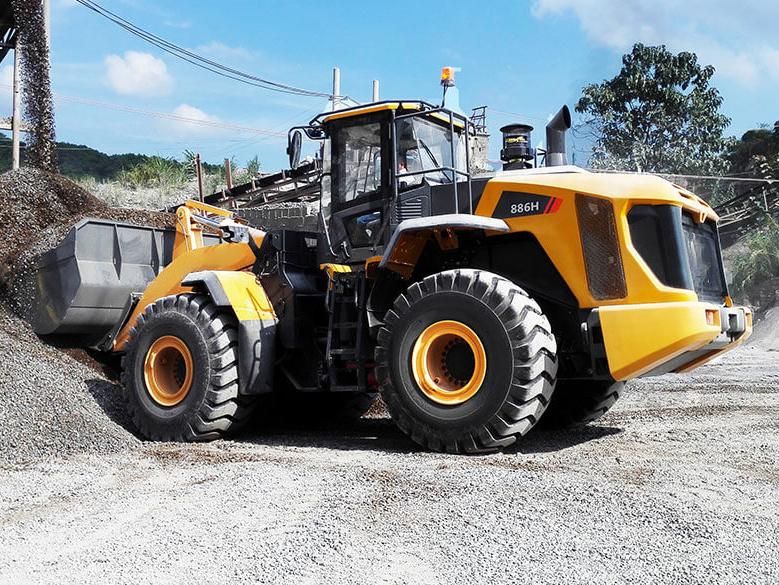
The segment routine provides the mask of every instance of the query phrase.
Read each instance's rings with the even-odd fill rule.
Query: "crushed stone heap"
[[[31,309],[31,289],[39,256],[59,243],[73,225],[86,216],[163,228],[173,226],[173,215],[165,213],[110,208],[76,184],[61,176],[33,168],[23,168],[0,175],[0,220],[4,233],[0,241],[0,430],[0,464],[12,464],[77,453],[112,452],[136,445],[138,440],[121,425],[126,422],[119,387],[104,376],[99,365],[76,359],[36,336],[21,316]]]

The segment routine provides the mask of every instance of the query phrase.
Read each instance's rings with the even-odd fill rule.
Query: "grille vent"
[[[398,223],[408,219],[411,219],[423,217],[423,197],[417,197],[402,201],[396,208],[396,218]]]
[[[576,199],[577,215],[590,293],[597,300],[607,300],[623,298],[628,296],[613,207],[609,200],[577,194]]]

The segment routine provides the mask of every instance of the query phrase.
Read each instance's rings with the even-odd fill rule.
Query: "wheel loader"
[[[752,312],[731,302],[723,270],[716,215],[703,198],[655,176],[593,173],[565,164],[565,134],[571,115],[565,107],[547,128],[546,165],[533,166],[527,127],[511,126],[504,135],[504,170],[489,176],[471,176],[469,141],[475,138],[467,116],[423,101],[383,101],[322,114],[290,134],[290,155],[299,158],[301,137],[321,141],[322,161],[318,229],[310,231],[251,224],[238,213],[191,200],[177,209],[175,231],[86,219],[74,227],[63,243],[40,259],[36,332],[82,335],[87,344],[122,356],[122,382],[132,420],[143,437],[153,440],[190,441],[217,439],[246,423],[257,409],[324,421],[363,414],[380,394],[397,426],[418,444],[436,451],[476,453],[507,448],[539,423],[553,426],[578,425],[597,419],[617,401],[627,381],[638,377],[687,372],[741,344],[752,331]]]

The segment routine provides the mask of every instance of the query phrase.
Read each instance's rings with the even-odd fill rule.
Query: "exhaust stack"
[[[546,126],[546,167],[567,165],[566,146],[566,131],[571,128],[571,116],[569,108],[564,105]]]

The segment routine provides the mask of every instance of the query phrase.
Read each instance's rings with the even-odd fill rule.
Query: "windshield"
[[[449,127],[421,116],[400,119],[397,124],[397,174],[400,188],[418,185],[425,179],[430,183],[451,183],[455,179],[453,171],[441,170],[445,166],[466,172],[464,135],[455,128],[455,161],[452,160],[452,135]]]
[[[688,256],[695,290],[701,299],[720,302],[727,293],[721,263],[718,238],[715,224],[711,222],[700,224],[694,223],[689,216],[685,214],[683,222],[683,227],[686,238]]]

